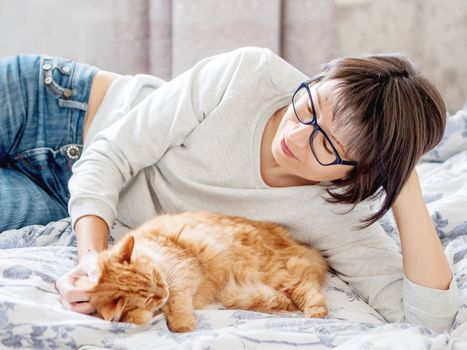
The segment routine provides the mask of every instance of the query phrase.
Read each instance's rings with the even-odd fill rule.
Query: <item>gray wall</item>
[[[206,0],[0,0],[0,56],[22,53],[44,53],[66,57],[94,64],[104,69],[129,74],[145,72],[155,74],[168,79],[182,72],[202,57],[247,45],[269,47],[309,75],[316,72],[321,64],[332,58],[345,55],[382,52],[401,52],[408,55],[439,87],[451,112],[461,107],[467,99],[467,1],[463,0]]]

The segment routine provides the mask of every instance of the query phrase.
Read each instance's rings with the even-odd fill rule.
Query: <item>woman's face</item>
[[[346,165],[337,165],[323,166],[317,160],[310,147],[310,136],[313,130],[313,126],[300,123],[295,114],[292,103],[287,108],[281,120],[272,142],[272,154],[279,167],[283,176],[298,177],[307,180],[312,183],[346,178],[354,167]],[[309,86],[315,108],[318,123],[328,136],[342,159],[351,161],[355,160],[346,153],[348,141],[343,130],[337,129],[337,123],[333,121],[331,101],[332,92],[336,85],[336,81],[331,80]],[[310,115],[311,105],[308,96],[305,92],[295,105],[298,113],[306,113]],[[315,153],[328,152],[332,149],[324,138],[320,138],[321,142],[314,142]],[[288,150],[284,149],[285,143]]]

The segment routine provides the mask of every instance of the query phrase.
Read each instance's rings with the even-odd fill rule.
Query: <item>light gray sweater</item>
[[[402,258],[394,241],[386,235],[378,223],[362,230],[354,230],[360,219],[369,215],[367,204],[361,204],[348,214],[338,215],[350,206],[328,203],[321,197],[326,196],[323,186],[317,185],[275,188],[267,186],[260,175],[260,143],[266,123],[274,112],[290,102],[294,89],[308,77],[267,49],[243,48],[231,52],[206,58],[170,82],[146,75],[124,76],[112,84],[90,128],[82,157],[75,165],[69,185],[71,194],[69,209],[73,223],[84,214],[100,216],[111,227],[116,219],[129,227],[134,227],[163,211],[209,210],[282,224],[291,231],[295,239],[312,245],[322,252],[339,277],[350,284],[370,305],[389,321],[417,323],[442,332],[450,327],[460,304],[460,298],[454,278],[448,291],[427,288],[413,283],[403,275]]]

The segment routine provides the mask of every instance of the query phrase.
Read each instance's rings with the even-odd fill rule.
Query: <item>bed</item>
[[[467,107],[449,117],[445,135],[441,143],[421,160],[417,167],[428,208],[454,272],[454,277],[464,302],[457,314],[452,328],[444,333],[438,334],[425,327],[412,324],[400,324],[388,323],[353,290],[335,275],[331,275],[325,291],[329,306],[329,316],[325,319],[307,319],[298,314],[274,315],[235,310],[227,310],[217,307],[196,311],[198,327],[195,332],[184,334],[174,334],[169,331],[162,315],[157,316],[148,327],[111,322],[65,310],[60,304],[54,282],[76,264],[76,241],[68,218],[43,226],[35,225],[16,230],[5,231],[0,236],[0,327],[0,348],[43,349],[210,349],[348,349],[467,349]],[[393,216],[389,212],[379,221],[386,233],[400,245]],[[112,240],[119,234],[117,230],[112,233]]]

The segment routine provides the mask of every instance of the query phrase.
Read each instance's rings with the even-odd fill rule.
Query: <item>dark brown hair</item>
[[[366,199],[377,199],[384,194],[385,198],[379,210],[363,220],[361,228],[369,226],[382,217],[391,207],[420,157],[439,143],[444,133],[446,118],[446,110],[442,97],[433,84],[420,74],[409,59],[399,54],[377,55],[355,57],[346,57],[335,59],[324,65],[322,71],[311,81],[322,82],[335,79],[338,83],[330,99],[334,121],[350,135],[350,142],[347,146],[347,153],[359,163],[353,170],[349,177],[343,180],[335,180],[327,191],[331,198],[325,199],[331,202],[349,203],[354,205]]]

